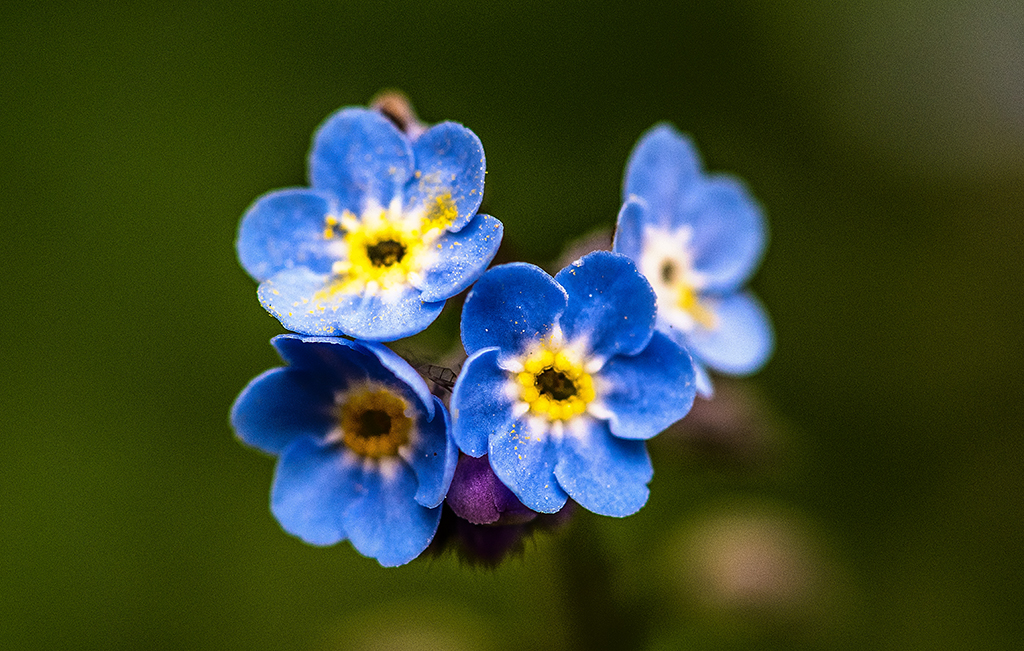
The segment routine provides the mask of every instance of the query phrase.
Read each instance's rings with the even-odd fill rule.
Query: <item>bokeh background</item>
[[[0,253],[3,344],[0,348],[0,649],[863,649],[1016,649],[1024,637],[1024,471],[1021,369],[1024,362],[1024,4],[1010,0],[608,2],[167,2],[9,3],[0,13]],[[386,571],[347,546],[313,549],[281,531],[267,509],[273,460],[237,444],[226,420],[230,403],[250,378],[279,362],[267,342],[281,327],[257,305],[254,284],[236,264],[233,244],[238,218],[255,197],[270,189],[304,184],[308,139],[321,119],[340,106],[367,103],[381,88],[401,88],[426,121],[458,120],[479,134],[488,155],[486,209],[506,224],[505,258],[551,264],[569,240],[614,223],[625,157],[643,129],[667,119],[694,136],[709,169],[741,175],[764,206],[773,231],[770,249],[753,286],[772,312],[779,341],[773,361],[753,379],[723,386],[723,406],[704,410],[704,424],[651,442],[656,473],[648,507],[621,521],[580,513],[563,531],[528,541],[523,553],[494,570],[473,569],[449,555]],[[458,316],[454,305],[417,348],[447,354]]]

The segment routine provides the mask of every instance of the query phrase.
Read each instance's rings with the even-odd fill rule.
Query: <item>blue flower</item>
[[[377,559],[384,567],[409,563],[427,547],[437,530],[444,498],[456,468],[458,453],[450,433],[450,417],[441,402],[430,393],[424,381],[406,362],[381,344],[355,342],[343,339],[280,335],[271,341],[289,366],[269,370],[252,381],[238,397],[231,411],[231,422],[241,441],[279,457],[271,492],[271,510],[285,530],[314,545],[331,545],[347,538],[360,553]]]
[[[328,117],[315,134],[309,160],[310,188],[292,188],[272,192],[257,199],[242,218],[236,246],[241,264],[260,284],[258,293],[261,304],[289,330],[309,335],[346,335],[367,340],[388,341],[412,335],[426,328],[439,315],[446,299],[468,287],[486,268],[502,240],[502,223],[489,216],[476,214],[484,192],[485,160],[481,142],[471,131],[453,122],[440,123],[412,140],[377,111],[347,107]]]
[[[713,389],[705,366],[727,374],[742,375],[757,371],[769,358],[775,342],[769,318],[758,300],[742,288],[760,262],[767,241],[767,226],[759,207],[741,183],[731,177],[703,174],[697,153],[690,140],[665,123],[644,133],[627,162],[624,189],[625,204],[619,214],[613,249],[632,258],[651,283],[658,298],[657,327],[690,351],[696,364],[698,392],[709,397]]]
[[[452,392],[453,434],[462,451],[475,458],[487,453],[494,472],[528,508],[544,513],[557,512],[570,497],[585,508],[604,515],[623,516],[636,512],[648,500],[648,483],[653,473],[644,442],[688,413],[694,398],[694,371],[688,353],[664,335],[654,331],[655,295],[629,258],[603,250],[588,255],[559,272],[554,279],[534,265],[515,263],[499,266],[482,275],[466,300],[461,321],[461,338],[469,356]]]

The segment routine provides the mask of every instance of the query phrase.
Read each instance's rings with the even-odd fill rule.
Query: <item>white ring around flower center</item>
[[[388,386],[377,382],[362,382],[351,386],[335,395],[335,425],[327,436],[327,441],[342,448],[343,456],[348,462],[361,464],[366,470],[376,469],[382,472],[395,471],[394,464],[398,463],[400,458],[408,460],[418,441],[417,415],[407,399]],[[387,414],[387,431],[367,431],[367,416],[377,416]],[[370,429],[374,429],[371,418]]]
[[[337,293],[370,295],[397,290],[420,283],[422,270],[432,264],[436,258],[437,240],[442,236],[457,214],[449,193],[431,198],[416,208],[403,210],[401,198],[394,198],[386,209],[375,203],[368,205],[359,217],[346,210],[340,215],[326,215],[324,221],[323,238],[328,241],[328,249],[338,259],[332,264],[331,277],[322,291],[327,296]]]
[[[600,403],[601,381],[598,373],[604,362],[602,358],[586,353],[589,348],[582,340],[566,345],[560,329],[556,326],[550,335],[536,342],[520,355],[504,360],[500,366],[509,374],[505,387],[506,394],[513,403],[513,413],[516,418],[525,418],[529,424],[531,434],[538,436],[554,435],[558,439],[566,433],[581,435],[587,431],[586,420],[590,418],[608,418],[609,411]]]
[[[644,227],[642,250],[637,264],[639,269],[647,278],[655,292],[657,299],[659,320],[685,332],[691,332],[698,328],[713,329],[716,325],[716,317],[707,300],[703,298],[701,293],[707,282],[707,277],[694,268],[694,257],[691,250],[692,228],[687,225],[674,230],[651,226]]]

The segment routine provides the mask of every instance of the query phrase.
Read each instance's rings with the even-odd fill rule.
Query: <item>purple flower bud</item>
[[[491,469],[487,455],[476,458],[464,454],[460,456],[453,480],[446,499],[453,512],[462,519],[477,525],[507,525],[527,523],[539,515],[522,504],[515,496],[498,478]]]

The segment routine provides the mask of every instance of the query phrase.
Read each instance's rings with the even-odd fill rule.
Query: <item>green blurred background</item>
[[[1021,371],[1024,354],[1024,6],[1013,0],[795,1],[420,3],[403,2],[171,3],[13,3],[0,12],[3,362],[0,511],[0,648],[5,649],[839,649],[1016,649],[1024,635],[1024,470]],[[768,367],[736,391],[754,399],[755,453],[727,461],[669,434],[651,443],[656,473],[648,507],[623,521],[581,514],[561,534],[540,536],[495,572],[468,568],[449,556],[386,571],[347,546],[313,549],[281,531],[266,507],[274,461],[237,444],[227,423],[228,407],[248,379],[279,362],[267,342],[281,327],[257,305],[254,284],[236,264],[233,243],[238,218],[254,198],[269,189],[304,184],[308,142],[316,124],[337,107],[364,103],[386,86],[404,90],[425,121],[458,120],[479,134],[487,153],[486,209],[505,223],[506,257],[549,264],[569,239],[614,223],[625,157],[643,129],[667,119],[694,136],[709,169],[742,175],[766,209],[773,237],[754,287],[772,312],[779,345]],[[455,337],[453,308],[432,333],[438,347]]]

